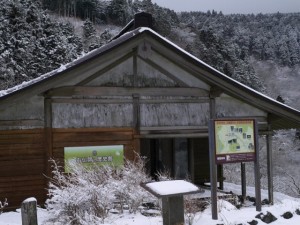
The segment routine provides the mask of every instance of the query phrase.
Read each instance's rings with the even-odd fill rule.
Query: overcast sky
[[[300,0],[152,0],[152,2],[164,7],[174,10],[178,12],[183,11],[200,11],[205,12],[209,10],[214,10],[218,12],[221,11],[225,14],[236,13],[241,13],[245,14],[250,13],[273,13],[280,12],[284,13],[289,12],[300,12]]]

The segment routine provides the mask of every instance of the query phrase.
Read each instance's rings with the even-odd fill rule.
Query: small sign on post
[[[162,199],[162,207],[163,225],[184,225],[184,206],[183,195],[190,194],[199,193],[200,191],[198,187],[191,183],[183,180],[171,180],[169,181],[152,182],[146,183],[142,183],[141,186],[151,193],[157,197]]]
[[[36,199],[32,197],[27,199],[22,202],[21,207],[22,225],[38,225],[37,214],[37,201]]]

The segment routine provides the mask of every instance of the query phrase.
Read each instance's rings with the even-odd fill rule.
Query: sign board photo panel
[[[219,164],[238,162],[255,161],[255,139],[255,120],[251,119],[225,119],[223,120],[214,120],[215,132],[215,143],[216,163]]]
[[[65,172],[70,172],[68,164],[72,161],[83,164],[86,168],[87,167],[97,164],[95,165],[108,165],[119,166],[123,165],[124,161],[124,146],[122,145],[112,145],[110,146],[91,146],[69,147],[65,147],[64,149],[65,165]]]

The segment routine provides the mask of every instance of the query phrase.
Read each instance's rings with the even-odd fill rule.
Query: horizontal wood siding
[[[44,142],[45,138],[44,133],[44,129],[35,129],[31,130],[20,130],[0,131],[0,201],[7,197],[9,207],[7,208],[12,209],[19,208],[22,201],[29,197],[34,197],[38,200],[38,204],[43,204],[46,198],[46,180],[44,175],[45,171],[45,157]]]
[[[139,150],[134,148],[135,144],[133,138],[133,129],[123,128],[107,128],[102,129],[92,128],[88,129],[88,128],[80,128],[76,129],[53,129],[53,157],[58,160],[62,162],[64,161],[64,147],[98,146],[107,145],[124,145],[124,153],[125,157],[132,160],[134,156],[133,151],[137,151]]]
[[[133,121],[132,114],[133,116],[133,105],[129,103],[130,104],[68,104],[70,103],[62,104],[57,104],[52,104],[53,114],[53,128],[82,128],[105,127],[109,128],[112,127],[132,127]]]
[[[140,122],[142,127],[152,127],[159,126],[163,127],[168,126],[207,126],[209,118],[209,103],[162,103],[160,104],[141,104],[140,109],[140,114],[141,120]]]

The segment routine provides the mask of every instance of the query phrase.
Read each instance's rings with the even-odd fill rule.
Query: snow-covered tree
[[[40,7],[38,3],[30,0],[23,0],[7,1],[1,0],[0,12],[0,69],[1,73],[0,77],[1,81],[0,89],[5,89],[27,80],[29,80],[54,69],[76,58],[81,52],[81,41],[76,36],[69,25],[52,21]]]

